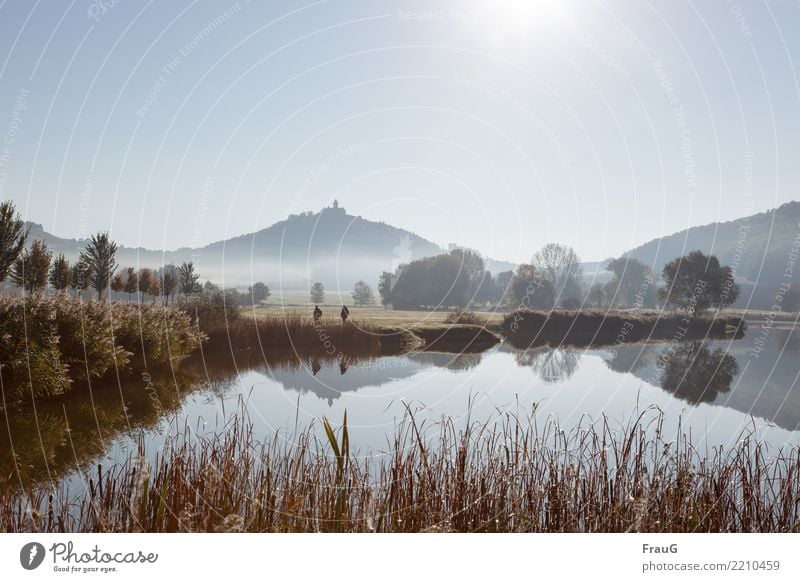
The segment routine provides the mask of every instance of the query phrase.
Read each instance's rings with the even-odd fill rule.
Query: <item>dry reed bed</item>
[[[612,344],[619,342],[630,343],[649,340],[683,340],[730,336],[741,337],[744,333],[746,325],[741,317],[724,315],[689,317],[684,313],[648,310],[628,311],[610,311],[596,310],[574,311],[557,310],[548,312],[523,309],[511,312],[505,316],[501,327],[504,334],[512,344],[521,347],[548,343],[586,345]]]
[[[459,428],[447,418],[437,425],[418,425],[409,414],[398,427],[387,455],[361,457],[351,454],[346,426],[335,430],[325,421],[325,437],[317,439],[312,426],[287,440],[281,434],[266,442],[256,442],[247,422],[236,420],[222,433],[208,438],[173,437],[166,451],[147,464],[144,449],[123,465],[93,470],[85,494],[71,500],[65,490],[31,490],[22,495],[7,490],[0,495],[0,521],[5,531],[129,531],[404,532],[432,531],[483,532],[797,532],[800,512],[800,459],[797,448],[772,453],[746,435],[729,451],[698,452],[686,438],[668,444],[662,437],[661,414],[647,411],[618,431],[607,423],[564,432],[552,421],[538,428],[532,417],[521,419],[508,413],[495,423]]]
[[[358,350],[362,353],[377,353],[381,350],[397,350],[412,346],[418,339],[408,331],[397,329],[386,329],[359,321],[349,320],[345,323],[333,317],[326,317],[315,323],[310,317],[296,311],[280,312],[273,314],[255,316],[243,311],[241,316],[231,321],[226,325],[204,330],[208,336],[208,344],[211,349],[221,346],[256,348],[260,347],[297,348],[306,353],[336,354]]]

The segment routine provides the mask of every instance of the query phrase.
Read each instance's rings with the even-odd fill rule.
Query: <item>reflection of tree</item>
[[[553,383],[569,379],[576,372],[578,365],[578,356],[574,349],[542,347],[518,352],[515,353],[515,358],[519,366],[531,367],[544,382]]]
[[[649,344],[641,344],[626,346],[623,345],[615,347],[613,356],[605,359],[606,366],[613,371],[621,373],[633,373],[643,368],[649,364],[654,360],[656,354],[656,350],[654,346]]]
[[[658,363],[662,367],[661,382],[662,388],[676,396],[693,404],[714,401],[719,393],[727,392],[733,379],[739,373],[739,367],[734,357],[721,348],[711,350],[700,341],[696,341],[677,346],[662,354]]]

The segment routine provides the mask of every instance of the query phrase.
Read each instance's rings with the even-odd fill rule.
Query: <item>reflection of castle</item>
[[[322,213],[331,216],[345,216],[346,212],[344,208],[339,206],[338,200],[334,199],[332,207],[326,207],[322,209]]]

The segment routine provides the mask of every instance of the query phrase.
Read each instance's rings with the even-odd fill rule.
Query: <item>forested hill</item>
[[[749,307],[768,308],[772,305],[777,286],[784,281],[784,274],[794,245],[797,251],[797,238],[800,234],[800,202],[792,201],[772,210],[728,222],[716,223],[690,228],[668,236],[652,240],[630,251],[629,255],[651,266],[659,274],[666,262],[694,250],[700,250],[707,254],[715,254],[721,262],[734,268],[736,277],[742,284],[742,293],[737,305],[744,306],[753,295]],[[787,282],[800,283],[800,269],[796,269],[795,279]]]

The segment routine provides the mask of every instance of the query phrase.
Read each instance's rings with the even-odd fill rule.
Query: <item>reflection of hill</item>
[[[312,393],[318,397],[328,401],[329,405],[344,392],[352,392],[367,386],[379,386],[397,379],[411,377],[427,365],[405,356],[376,358],[339,360],[334,358],[307,358],[299,361],[276,363],[269,366],[260,368],[262,372],[281,384],[283,388],[294,390],[303,394]]]
[[[735,342],[729,352],[735,356],[742,371],[730,392],[719,397],[715,403],[733,408],[771,421],[782,428],[793,430],[800,430],[800,388],[798,382],[800,351],[798,344],[799,332],[774,329],[771,333],[769,347],[756,355],[752,351],[754,343],[746,338],[741,342]]]
[[[481,362],[483,357],[483,353],[455,353],[433,352],[416,352],[408,355],[408,359],[412,360],[419,363],[452,370],[461,371],[468,370],[477,367]]]
[[[22,405],[0,412],[0,478],[0,484],[7,480],[12,485],[31,479],[38,482],[60,478],[74,469],[76,464],[85,467],[101,458],[111,442],[125,434],[135,434],[141,429],[153,429],[166,414],[179,410],[186,396],[199,390],[209,390],[216,393],[224,393],[243,371],[256,370],[274,378],[286,388],[312,393],[331,402],[342,393],[412,375],[426,365],[403,357],[390,357],[378,359],[349,357],[344,361],[333,358],[299,358],[292,353],[272,354],[266,360],[256,351],[237,352],[234,359],[228,351],[218,350],[194,355],[184,360],[175,371],[152,372],[149,380],[138,375],[120,377],[120,384],[94,385],[89,398],[89,388],[79,387],[59,399],[37,403],[36,408]]]

